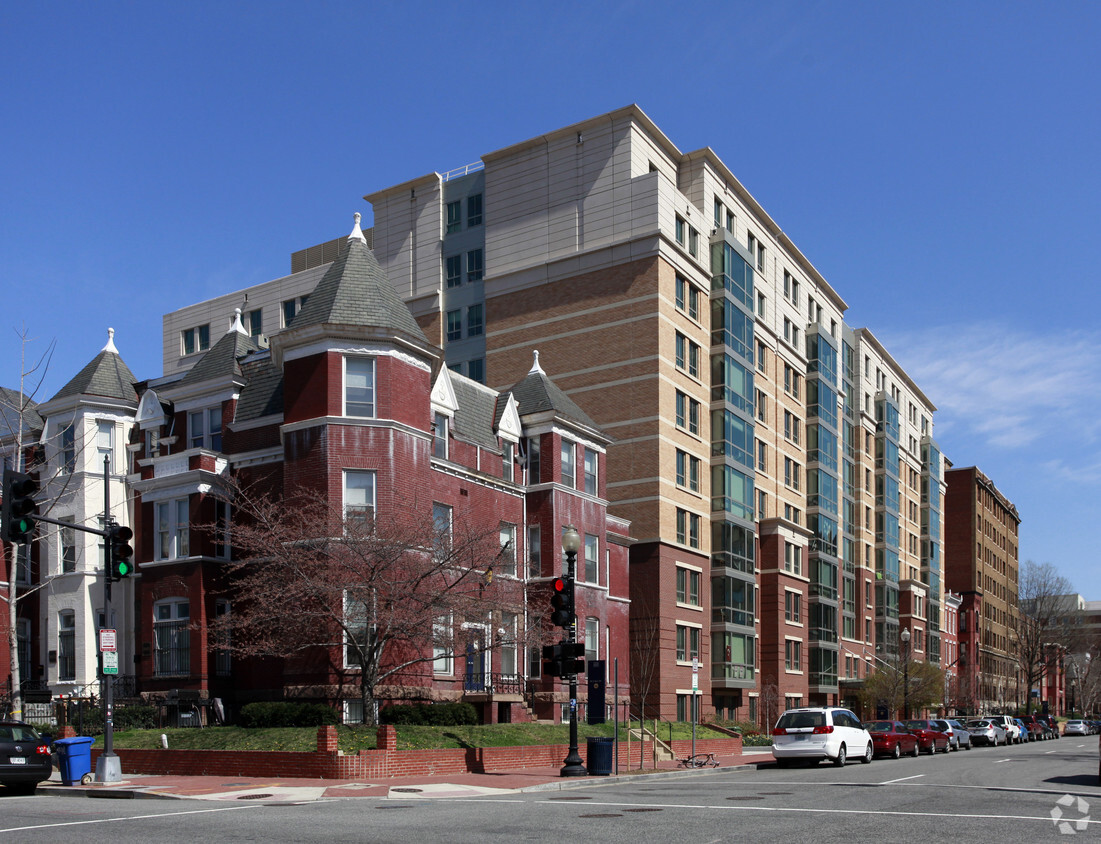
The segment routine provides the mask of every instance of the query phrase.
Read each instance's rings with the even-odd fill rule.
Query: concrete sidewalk
[[[759,762],[771,762],[770,748],[751,748],[736,756],[719,756],[719,768],[686,769],[673,762],[658,763],[657,769],[627,770],[608,776],[561,777],[559,767],[526,768],[494,773],[475,773],[385,778],[370,782],[279,777],[165,776],[123,774],[123,782],[64,786],[57,771],[38,788],[42,795],[116,799],[256,800],[273,803],[291,803],[354,797],[401,799],[452,798],[520,792],[561,790],[659,778],[692,776],[707,771],[743,771]]]

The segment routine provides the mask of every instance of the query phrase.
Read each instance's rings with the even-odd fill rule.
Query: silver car
[[[837,766],[844,766],[849,754],[866,764],[871,762],[873,757],[873,744],[871,736],[859,719],[849,710],[833,707],[789,709],[780,716],[772,733],[772,753],[779,766],[785,767],[794,759],[804,759],[815,763],[828,758]]]
[[[1079,735],[1084,736],[1090,733],[1089,727],[1083,720],[1070,720],[1065,723],[1063,730],[1063,735]]]
[[[1006,731],[1000,726],[994,722],[986,719],[973,719],[965,723],[973,743],[995,746],[1008,744],[1008,737]]]
[[[957,721],[941,719],[931,721],[932,725],[949,736],[949,750],[956,751],[963,749],[971,750],[971,736],[967,729]]]

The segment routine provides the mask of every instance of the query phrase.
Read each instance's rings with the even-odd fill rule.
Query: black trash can
[[[587,769],[590,776],[607,776],[613,772],[613,756],[615,742],[613,738],[601,737],[587,737]]]

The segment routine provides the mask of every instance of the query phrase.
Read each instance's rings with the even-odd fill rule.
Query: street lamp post
[[[904,679],[904,720],[909,720],[909,678],[908,674],[910,651],[910,643],[911,635],[909,629],[904,628],[901,632],[900,638],[902,643],[903,655]]]
[[[579,753],[578,744],[577,695],[578,684],[576,671],[571,670],[568,675],[570,704],[570,743],[567,756],[559,774],[564,777],[587,776],[588,772]],[[572,591],[575,581],[576,558],[581,544],[580,536],[572,524],[566,526],[562,538],[562,546],[566,560],[566,578]],[[570,607],[571,614],[566,640],[571,646],[577,642],[577,624],[576,605]]]

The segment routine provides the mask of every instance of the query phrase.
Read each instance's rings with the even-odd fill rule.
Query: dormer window
[[[503,479],[510,481],[514,481],[515,444],[506,440],[503,444],[503,454],[502,458],[503,464]]]
[[[366,357],[346,357],[345,362],[345,375],[344,416],[369,418],[375,416],[375,359]]]

